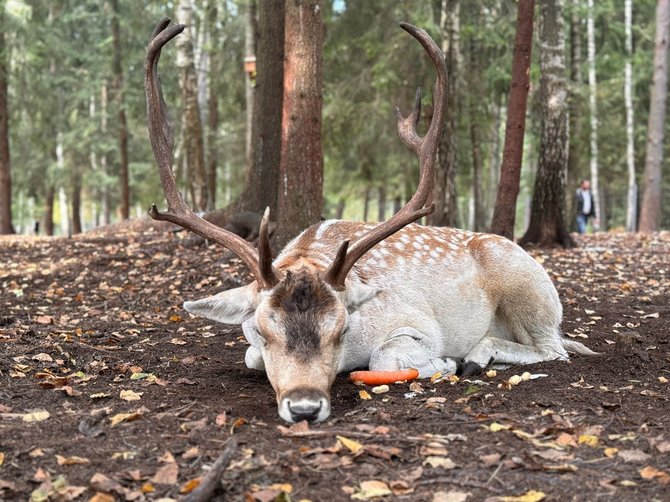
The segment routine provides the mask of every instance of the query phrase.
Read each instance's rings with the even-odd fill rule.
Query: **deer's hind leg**
[[[373,371],[396,371],[415,367],[419,372],[419,378],[427,378],[438,372],[445,374],[454,374],[458,367],[458,363],[455,359],[439,357],[437,348],[428,336],[411,327],[404,327],[395,330],[387,338],[382,345],[375,349],[371,355],[369,365],[369,369]]]

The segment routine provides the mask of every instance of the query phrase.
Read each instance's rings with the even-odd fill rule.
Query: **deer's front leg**
[[[420,378],[427,378],[438,372],[445,374],[455,373],[458,366],[455,360],[441,357],[431,338],[411,327],[403,327],[392,332],[382,345],[375,349],[371,355],[369,365],[369,369],[373,371],[396,371],[415,367],[419,372]]]

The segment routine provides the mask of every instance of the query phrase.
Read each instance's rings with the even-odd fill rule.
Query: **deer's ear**
[[[197,315],[226,324],[240,324],[253,315],[257,304],[257,292],[255,283],[246,286],[225,291],[216,295],[195,301],[188,301],[183,304],[184,309],[193,314]]]
[[[378,289],[363,283],[348,283],[346,289],[345,305],[350,313],[358,309],[363,304],[376,296],[379,291]]]

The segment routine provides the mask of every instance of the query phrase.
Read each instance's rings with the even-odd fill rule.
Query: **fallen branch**
[[[182,500],[185,502],[206,502],[212,499],[213,495],[219,486],[223,474],[235,453],[237,449],[237,442],[236,438],[231,438],[228,442],[224,450],[214,463],[209,471],[202,479],[199,485],[189,494]]]

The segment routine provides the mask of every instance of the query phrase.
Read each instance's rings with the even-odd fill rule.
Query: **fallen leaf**
[[[652,456],[640,450],[636,449],[637,450],[620,450],[617,455],[626,462],[635,463],[643,463],[650,459]]]
[[[44,410],[41,410],[30,413],[22,415],[22,420],[26,422],[36,422],[43,421],[50,417],[49,411]]]
[[[616,456],[619,450],[617,449],[619,448],[611,447],[606,447],[604,451],[604,455],[609,458],[612,458]]]
[[[177,483],[179,471],[179,468],[176,462],[171,462],[159,468],[151,479],[151,482],[157,484],[173,485]]]
[[[494,500],[501,502],[538,502],[542,500],[546,497],[546,494],[540,491],[530,490],[523,495],[517,496],[510,496],[496,497]]]
[[[486,467],[490,467],[497,466],[499,463],[502,457],[501,455],[497,453],[492,453],[494,454],[488,454],[479,456],[479,460],[483,462]]]
[[[350,497],[355,500],[368,500],[379,497],[390,495],[392,495],[392,492],[390,488],[385,482],[376,480],[370,480],[366,481],[362,481],[357,492]]]
[[[187,494],[192,492],[193,490],[199,486],[201,482],[201,478],[199,477],[190,480],[183,484],[180,489],[179,493],[183,494]]]
[[[489,430],[493,432],[497,432],[510,429],[510,425],[504,425],[496,422],[492,422],[489,426]]]
[[[225,412],[221,412],[223,413],[218,414],[215,419],[215,424],[220,427],[226,426],[227,422],[227,413]]]
[[[335,437],[341,442],[341,444],[355,454],[362,450],[364,447],[362,444],[354,440],[339,435]]]
[[[371,400],[372,398],[372,396],[365,390],[359,390],[359,397],[363,400]]]
[[[432,502],[465,502],[471,493],[467,492],[453,491],[446,492],[440,491],[433,494]]]
[[[599,439],[597,436],[589,434],[583,434],[578,437],[578,444],[584,444],[592,448],[594,448],[598,447]]]
[[[650,480],[657,479],[660,483],[665,484],[670,484],[670,475],[663,471],[655,468],[651,466],[647,466],[639,471],[641,477],[646,480]]]
[[[86,464],[90,463],[90,460],[86,458],[75,456],[66,457],[59,455],[55,455],[58,464],[62,466],[67,465],[77,465]]]
[[[129,401],[136,401],[140,400],[143,393],[141,392],[138,393],[132,390],[121,390],[120,393],[119,397],[124,400]]]
[[[121,413],[117,414],[110,418],[111,426],[115,426],[123,422],[128,422],[136,420],[142,416],[142,412],[136,411],[137,412],[125,413]]]
[[[455,468],[456,464],[452,460],[447,457],[437,456],[429,456],[424,460],[423,465],[428,465],[434,468],[442,468],[446,470],[450,470]]]
[[[108,494],[109,493],[96,492],[96,494],[87,502],[115,502],[116,498],[112,495]]]

